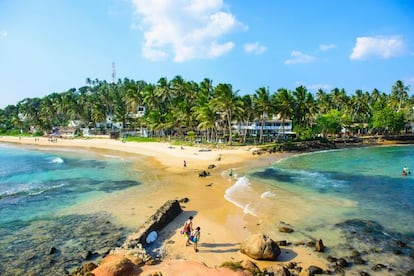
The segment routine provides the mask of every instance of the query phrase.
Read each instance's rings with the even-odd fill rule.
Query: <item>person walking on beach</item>
[[[190,237],[193,230],[192,222],[193,218],[191,215],[186,221],[183,226],[182,231],[181,229],[181,234],[185,235],[186,239],[186,246],[189,246],[190,244]]]
[[[200,232],[201,228],[199,227],[197,227],[191,234],[190,239],[193,243],[194,247],[194,251],[197,252],[199,251],[197,247],[198,246],[198,242],[200,239]]]

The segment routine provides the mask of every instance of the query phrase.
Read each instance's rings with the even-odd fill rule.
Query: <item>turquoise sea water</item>
[[[349,149],[319,152],[297,155],[251,172],[240,172],[236,181],[226,192],[225,197],[248,213],[262,219],[263,229],[278,238],[286,238],[293,242],[310,238],[317,239],[321,238],[329,249],[329,253],[338,256],[350,251],[351,248],[361,252],[382,248],[384,254],[368,255],[364,258],[371,258],[371,265],[385,262],[391,267],[404,267],[403,271],[414,267],[412,258],[403,258],[413,253],[414,245],[414,175],[402,176],[402,170],[405,165],[414,170],[414,146],[384,146]],[[288,224],[296,230],[295,234],[284,236],[276,230],[282,224]],[[398,275],[397,270],[383,275]],[[401,247],[400,241],[404,242],[407,246]],[[373,275],[382,275],[377,272]]]
[[[93,199],[114,192],[138,185],[139,173],[136,169],[132,170],[128,161],[115,156],[95,154],[89,151],[53,150],[37,150],[0,144],[0,253],[2,260],[0,267],[0,275],[23,275],[29,272],[39,275],[65,275],[71,268],[75,267],[85,260],[86,256],[80,256],[79,251],[86,255],[88,251],[96,255],[116,246],[130,230],[122,229],[110,223],[110,216],[104,213],[91,215],[60,215],[61,211],[80,202]]]

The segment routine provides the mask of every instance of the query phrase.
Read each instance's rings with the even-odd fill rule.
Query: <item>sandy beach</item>
[[[260,218],[247,214],[224,198],[225,190],[234,183],[238,172],[252,168],[268,165],[292,153],[277,153],[258,156],[252,154],[253,147],[239,147],[207,150],[199,147],[173,146],[168,143],[136,143],[105,139],[60,139],[56,142],[51,142],[46,138],[0,137],[0,142],[12,143],[44,149],[71,148],[91,150],[131,158],[135,155],[144,157],[145,161],[135,164],[145,171],[141,181],[157,181],[162,188],[145,190],[145,196],[142,195],[142,189],[123,191],[107,197],[100,198],[89,206],[76,206],[66,212],[83,210],[90,212],[104,210],[113,214],[118,223],[137,229],[155,210],[168,200],[188,198],[189,202],[182,205],[184,212],[159,233],[159,239],[164,240],[163,260],[161,264],[142,268],[144,273],[161,272],[165,275],[188,275],[175,271],[182,269],[191,270],[191,264],[195,269],[200,269],[197,264],[204,264],[211,268],[217,268],[225,261],[242,261],[250,258],[240,253],[240,243],[252,234],[262,231]],[[282,251],[277,262],[261,261],[253,261],[261,268],[294,262],[303,267],[314,265],[327,269],[327,261],[311,248],[300,246],[290,246],[286,248],[281,247]],[[193,225],[201,227],[201,239],[199,245],[199,252],[194,252],[192,246],[186,247],[184,237],[179,233],[183,223],[190,215],[194,217]],[[198,177],[198,173],[205,170],[211,173],[209,177]],[[208,273],[214,275],[229,275],[217,270]],[[234,176],[227,175],[230,170],[234,172]],[[213,164],[217,167],[211,169],[206,169]],[[277,241],[279,237],[270,237]],[[186,265],[182,265],[185,260]]]

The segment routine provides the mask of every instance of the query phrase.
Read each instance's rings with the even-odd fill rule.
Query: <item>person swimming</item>
[[[402,172],[402,176],[406,176],[412,173],[410,172],[407,166],[404,166]]]

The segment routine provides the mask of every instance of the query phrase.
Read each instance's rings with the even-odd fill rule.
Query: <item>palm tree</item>
[[[331,92],[332,97],[332,101],[333,107],[334,108],[338,110],[342,110],[342,108],[346,107],[349,100],[348,96],[346,94],[345,90],[343,89],[334,88]]]
[[[253,96],[254,107],[257,115],[258,115],[261,121],[260,133],[259,142],[260,144],[263,143],[263,132],[265,121],[265,119],[269,117],[272,110],[271,105],[269,89],[264,87],[260,87],[260,88],[256,90],[254,95]]]
[[[324,90],[320,89],[317,90],[316,95],[319,111],[324,114],[326,114],[331,108],[332,110],[332,105],[331,94],[326,93]]]
[[[396,111],[400,111],[405,106],[408,101],[408,92],[410,88],[409,86],[405,86],[403,81],[399,80],[397,80],[395,84],[392,87],[392,89],[390,97],[392,101],[391,102],[394,107]]]
[[[230,84],[224,84],[220,83],[215,87],[213,97],[211,101],[212,106],[214,106],[214,110],[216,114],[220,114],[224,116],[224,119],[226,123],[229,136],[228,143],[232,145],[232,123],[234,112],[241,109],[242,104],[240,97],[237,96],[238,91],[234,92]]]
[[[194,105],[192,106],[191,110],[195,118],[198,122],[197,127],[201,129],[206,131],[206,139],[211,141],[213,138],[213,133],[215,129],[215,125],[216,115],[213,107],[209,103],[213,96],[214,87],[211,80],[206,77],[201,83],[200,81],[198,92],[194,101]]]
[[[295,125],[297,126],[297,130],[307,130],[308,134],[314,124],[316,124],[317,116],[319,111],[314,98],[312,94],[308,92],[305,86],[299,86],[292,92],[294,100],[293,112],[294,116],[293,120]]]
[[[254,106],[253,98],[252,96],[247,94],[248,95],[245,95],[241,98],[242,102],[242,108],[241,112],[238,112],[237,115],[238,119],[245,127],[244,131],[242,135],[242,143],[246,143],[247,131],[249,130],[247,129],[249,122],[250,122],[254,120],[255,113]]]
[[[284,88],[280,88],[274,95],[273,100],[274,101],[276,106],[277,106],[278,113],[280,117],[282,120],[282,134],[284,137],[284,132],[285,120],[289,118],[290,120],[293,115],[293,111],[294,99],[292,93],[288,90]]]

